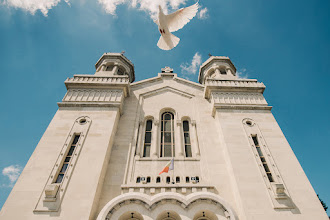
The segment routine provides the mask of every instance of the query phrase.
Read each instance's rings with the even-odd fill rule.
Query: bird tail
[[[158,47],[163,50],[170,50],[175,47],[176,47],[180,40],[181,39],[177,37],[171,33],[170,34],[166,36],[166,34],[163,38],[163,36],[160,36],[160,38],[157,44]]]

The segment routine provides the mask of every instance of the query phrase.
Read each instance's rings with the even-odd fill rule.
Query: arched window
[[[122,68],[118,68],[118,70],[117,74],[120,75],[124,75],[125,72]]]
[[[186,119],[184,122],[183,120],[183,130],[184,136],[185,152],[185,156],[188,157],[192,157],[192,153],[190,137],[189,128],[189,123]]]
[[[226,75],[227,73],[225,69],[220,69],[220,73],[223,75]]]
[[[152,121],[150,120],[149,119],[146,123],[145,137],[144,144],[143,157],[150,157],[151,140],[152,128]]]
[[[106,67],[106,71],[112,71],[114,67],[113,65],[110,65]]]
[[[156,183],[160,183],[161,182],[161,178],[159,176],[158,178],[157,176]]]
[[[170,183],[171,181],[169,176],[167,177],[166,178],[166,183]]]
[[[162,114],[161,121],[161,140],[160,157],[173,157],[175,156],[174,139],[174,117],[173,113],[170,112],[166,112]]]

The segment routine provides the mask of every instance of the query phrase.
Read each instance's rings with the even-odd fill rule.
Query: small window
[[[67,170],[73,154],[79,140],[80,136],[81,135],[75,135],[73,139],[72,143],[68,152],[64,160],[61,168],[55,181],[55,183],[61,183],[65,174]]]
[[[186,183],[189,183],[190,181],[190,179],[187,175],[186,179]]]
[[[149,177],[148,176],[146,182],[149,183],[151,182],[151,178]]]
[[[112,71],[114,66],[112,65],[106,67],[106,71]]]
[[[180,177],[177,176],[176,179],[176,183],[180,183]]]
[[[266,160],[265,156],[264,156],[258,141],[257,135],[251,135],[255,146],[258,153],[259,157],[261,161],[267,176],[270,182],[274,182],[274,180],[272,176],[272,174],[266,161]]]
[[[119,68],[117,74],[120,75],[124,75],[125,71],[121,68]]]
[[[152,132],[152,120],[147,120],[146,125],[145,135],[144,146],[143,157],[150,157],[151,140]]]
[[[137,177],[136,183],[140,183],[141,179],[140,177]]]
[[[156,178],[156,183],[160,183],[161,182],[161,178],[159,177]]]
[[[197,175],[196,177],[196,181],[198,184],[199,180],[199,177]]]
[[[166,183],[170,183],[170,177],[168,177],[170,176],[166,177]]]
[[[88,121],[87,120],[83,118],[84,119],[80,119],[79,122],[80,124],[84,124]]]
[[[223,75],[226,75],[227,73],[225,69],[220,69],[220,73]]]
[[[190,138],[189,129],[189,122],[187,121],[183,121],[183,132],[184,136],[185,152],[185,156],[188,157],[192,157],[192,150]]]

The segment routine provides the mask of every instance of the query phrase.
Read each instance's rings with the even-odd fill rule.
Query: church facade
[[[59,108],[23,171],[2,209],[0,215],[1,220],[23,219],[28,220],[80,220],[84,219],[99,220],[255,220],[312,220],[328,220],[327,216],[303,170],[271,112],[271,108],[263,96],[265,85],[254,79],[241,79],[237,77],[235,67],[229,58],[212,56],[201,65],[198,84],[178,77],[170,67],[164,67],[157,77],[135,82],[134,64],[121,53],[104,53],[95,65],[97,71],[91,75],[75,75],[65,81],[67,92],[62,101],[58,104]],[[171,167],[167,173],[158,174],[167,166]]]

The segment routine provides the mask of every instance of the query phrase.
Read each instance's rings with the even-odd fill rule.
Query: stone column
[[[118,64],[114,64],[114,66],[112,72],[113,75],[117,75],[118,71]]]
[[[214,72],[215,76],[220,76],[221,74],[220,70],[221,69],[217,68],[215,70],[215,74]]]
[[[231,70],[232,69],[228,68],[226,69],[227,75],[234,76],[235,76]]]
[[[194,120],[191,121],[191,127],[190,125],[191,130],[190,132],[191,138],[191,142],[193,154],[193,157],[199,158],[200,156],[200,151],[198,141],[198,139],[196,125],[196,121]]]
[[[182,135],[183,131],[182,128],[182,124],[181,120],[177,120],[176,124],[175,137],[175,154],[176,152],[175,156],[180,158],[184,158],[182,142],[183,138],[182,140]]]
[[[151,145],[150,154],[151,158],[156,158],[158,157],[157,152],[158,141],[159,125],[159,121],[157,120],[153,120],[152,132],[152,136]]]
[[[140,121],[139,126],[138,143],[137,141],[136,154],[135,156],[138,160],[141,156],[141,150],[144,140],[143,141],[145,131],[144,128],[145,121]]]

